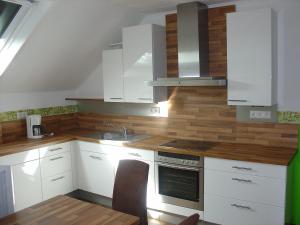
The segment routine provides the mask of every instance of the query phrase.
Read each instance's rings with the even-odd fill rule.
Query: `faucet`
[[[127,140],[127,128],[126,127],[122,127],[125,140],[126,138]]]

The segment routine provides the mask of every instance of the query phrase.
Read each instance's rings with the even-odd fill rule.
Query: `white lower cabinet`
[[[101,154],[92,152],[84,151],[79,150],[78,154],[78,160],[77,164],[78,170],[78,183],[79,189],[112,198],[113,190],[115,176],[114,171],[114,164],[106,154]]]
[[[71,172],[67,172],[65,173],[64,173],[45,178],[42,182],[43,200],[46,200],[56,196],[69,193],[73,191],[72,174]]]
[[[204,199],[204,217],[205,221],[211,222],[224,225],[283,225],[285,222],[286,179],[287,167],[246,162],[211,158],[205,158],[204,189],[205,196]]]
[[[40,156],[42,184],[43,200],[47,200],[48,199],[59,195],[63,195],[72,192],[74,189],[72,175],[71,147],[71,143],[67,142],[68,143],[64,143],[55,145],[41,148],[40,151]]]
[[[205,198],[204,220],[214,223],[225,225],[284,225],[284,208],[280,207],[257,203],[248,201],[244,201],[236,199],[205,194]],[[228,190],[229,192],[235,190]]]
[[[15,165],[11,167],[13,187],[14,201],[14,208],[15,212],[40,202],[42,201],[41,179],[40,166],[39,160],[33,160],[35,161],[26,162],[21,164]]]

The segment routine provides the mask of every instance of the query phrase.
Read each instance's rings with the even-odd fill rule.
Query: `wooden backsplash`
[[[287,124],[263,123],[244,123],[236,122],[236,108],[227,106],[227,91],[225,87],[181,87],[179,88],[169,88],[169,114],[168,118],[163,118],[136,116],[125,116],[103,115],[92,113],[82,113],[47,117],[43,118],[43,123],[49,131],[53,131],[57,133],[78,127],[98,130],[111,129],[111,127],[104,127],[105,124],[112,123],[116,125],[115,129],[121,130],[122,125],[138,133],[143,133],[151,135],[161,135],[176,138],[225,142],[229,142],[259,144],[270,146],[297,147],[297,125]],[[210,75],[217,76],[223,75],[227,73],[226,60],[226,21],[225,12],[231,12],[235,10],[234,6],[229,6],[219,8],[209,9],[209,41]],[[168,77],[178,76],[177,42],[176,20],[176,14],[166,16]],[[2,132],[0,127],[0,144],[1,142],[1,132],[3,142],[13,141],[26,135],[26,129],[24,121],[2,123]]]
[[[78,128],[77,116],[76,112],[71,114],[67,114],[52,116],[43,117],[42,122],[42,123],[45,128],[47,132],[61,133],[64,131],[71,129]],[[27,133],[26,132],[26,124],[25,120],[16,120],[18,121],[13,121],[0,123],[0,144],[18,140],[18,139],[26,137]]]

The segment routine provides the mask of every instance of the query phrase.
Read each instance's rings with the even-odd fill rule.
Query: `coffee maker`
[[[30,115],[26,117],[27,129],[27,137],[31,139],[38,139],[43,137],[44,135],[42,133],[41,119],[41,115]]]

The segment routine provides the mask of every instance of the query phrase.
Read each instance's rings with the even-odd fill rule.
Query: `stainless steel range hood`
[[[178,56],[179,78],[159,78],[155,81],[147,83],[152,86],[222,86],[226,85],[226,79],[222,77],[212,77],[208,75],[208,60],[209,56],[208,49],[208,9],[207,5],[197,2],[193,2],[189,3],[185,3],[177,5],[177,21],[178,43]]]

